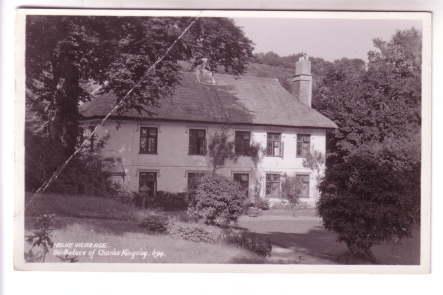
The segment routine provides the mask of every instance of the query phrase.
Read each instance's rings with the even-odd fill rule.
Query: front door
[[[149,200],[153,200],[155,196],[157,188],[157,177],[156,172],[140,172],[139,175],[139,191],[140,193],[143,197],[142,203],[142,207],[147,208]]]

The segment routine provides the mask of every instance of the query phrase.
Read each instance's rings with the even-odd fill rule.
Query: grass
[[[106,250],[115,249],[150,253],[146,258],[117,255],[96,255],[92,260],[86,256],[79,257],[79,262],[112,262],[215,263],[291,263],[314,264],[341,264],[354,263],[345,259],[346,248],[342,243],[338,243],[336,234],[325,230],[315,210],[311,209],[284,210],[280,209],[264,211],[262,215],[254,218],[246,216],[241,217],[238,225],[271,241],[273,245],[272,256],[265,259],[247,250],[223,243],[211,244],[186,240],[167,234],[149,234],[138,224],[148,214],[153,210],[141,210],[113,199],[87,196],[72,196],[52,194],[38,195],[26,212],[25,225],[28,234],[33,230],[35,217],[45,213],[56,214],[53,236],[54,242],[81,242],[106,243]],[[374,247],[374,253],[380,264],[393,264],[402,265],[419,263],[420,242],[419,227],[414,230],[413,237],[397,243],[384,243]],[[185,212],[169,212],[155,211],[159,214],[167,214],[169,218],[178,224],[187,223]],[[60,262],[52,250],[46,261]],[[151,255],[154,253],[164,253],[162,257]]]
[[[26,209],[26,216],[38,216],[44,214],[54,214],[57,216],[87,218],[107,219],[130,220],[134,218],[134,216],[139,210],[129,204],[123,203],[115,199],[111,198],[77,195],[47,194],[39,194],[32,197],[32,205]]]
[[[212,244],[188,241],[161,234],[149,234],[138,228],[131,222],[104,220],[91,220],[72,218],[65,218],[57,221],[57,228],[52,235],[52,239],[56,244],[47,257],[46,262],[62,262],[57,256],[63,256],[64,252],[77,256],[79,262],[135,263],[235,263],[240,261],[247,263],[262,263],[262,258],[246,250],[223,244]],[[90,247],[58,247],[57,243],[96,243],[105,248],[98,248],[92,258],[86,253],[80,252],[94,249]],[[61,251],[60,253],[54,252],[54,250]],[[78,253],[73,253],[74,248]]]
[[[38,195],[26,212],[25,225],[27,235],[33,231],[35,218],[42,214],[55,214],[54,227],[52,234],[52,239],[55,244],[46,258],[45,262],[62,262],[57,256],[76,256],[78,262],[160,263],[263,263],[263,258],[247,250],[223,243],[212,244],[185,240],[166,234],[154,234],[146,232],[139,224],[142,218],[153,211],[137,209],[129,204],[124,204],[114,199],[86,196],[74,196],[55,194]],[[157,211],[157,213],[169,215],[170,219],[180,223],[185,219],[182,212],[163,212]],[[96,248],[94,256],[88,256],[88,251],[94,250],[87,243],[106,245],[104,249]],[[82,243],[84,244],[71,247],[64,247],[70,243]],[[25,250],[30,249],[27,244]]]

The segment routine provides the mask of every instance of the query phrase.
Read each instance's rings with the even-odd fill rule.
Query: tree
[[[230,141],[226,132],[222,131],[223,132],[217,132],[212,136],[208,147],[209,149],[209,156],[211,160],[214,174],[219,167],[224,165],[225,160],[235,160],[238,158],[234,150],[234,142]]]
[[[420,152],[421,56],[421,35],[417,30],[398,31],[389,42],[374,40],[375,50],[368,53],[369,61],[366,66],[359,61],[342,60],[334,62],[334,67],[329,70],[317,93],[317,108],[336,122],[339,128],[328,134],[328,150],[326,175],[320,186],[321,196],[319,203],[319,212],[327,229],[337,232],[340,240],[346,243],[352,255],[375,261],[371,251],[372,246],[383,241],[410,236],[413,223],[419,222],[420,194]]]
[[[375,258],[371,251],[371,247],[382,242],[410,236],[412,227],[419,217],[420,193],[420,164],[414,152],[394,141],[392,144],[386,143],[381,144],[373,143],[362,145],[350,155],[342,163],[336,163],[332,169],[327,170],[325,180],[321,182],[320,189],[322,193],[318,206],[319,213],[322,217],[325,228],[334,231],[338,234],[338,240],[345,242],[352,256],[375,262]]]
[[[113,91],[121,100],[131,88],[135,87],[120,110],[134,109],[151,113],[162,97],[172,94],[180,80],[178,60],[189,60],[196,65],[202,57],[208,57],[211,70],[216,71],[218,66],[222,65],[227,73],[240,74],[244,72],[247,63],[252,56],[252,43],[231,20],[224,18],[202,18],[197,21],[155,69],[150,74],[145,75],[146,70],[157,60],[191,22],[191,18],[144,17],[65,16],[27,16],[26,54],[26,85],[32,95],[27,95],[27,101],[48,125],[50,135],[65,148],[67,154],[71,154],[77,139],[78,104],[91,99],[87,90],[99,88],[101,92]]]
[[[192,18],[182,17],[120,17],[98,16],[28,16],[26,24],[26,91],[27,120],[26,129],[27,140],[26,170],[46,177],[74,151],[80,134],[78,123],[80,117],[78,109],[80,104],[91,99],[90,92],[97,94],[111,91],[117,95],[119,102],[132,89],[131,93],[117,111],[122,112],[129,109],[134,109],[149,116],[155,112],[155,107],[160,103],[162,98],[173,94],[175,88],[180,82],[180,61],[186,60],[197,66],[202,57],[209,58],[208,65],[212,71],[217,71],[221,66],[226,72],[238,75],[243,73],[248,62],[252,56],[252,43],[230,19],[222,18],[199,18],[175,45],[165,58],[150,72],[146,74],[147,69],[161,56],[191,22]],[[50,165],[45,161],[36,162],[31,151],[35,146],[51,146],[55,152]],[[34,177],[29,187],[35,188],[38,177]]]

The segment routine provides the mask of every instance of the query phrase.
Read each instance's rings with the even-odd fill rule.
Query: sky
[[[421,31],[421,22],[417,20],[392,19],[388,20],[348,19],[319,19],[245,18],[234,18],[235,23],[241,27],[248,38],[252,40],[255,44],[255,53],[272,51],[282,56],[293,54],[301,52],[306,52],[309,56],[320,57],[330,61],[344,57],[351,58],[359,58],[367,61],[367,52],[373,48],[373,38],[379,38],[388,41],[397,30],[410,29],[412,26]]]

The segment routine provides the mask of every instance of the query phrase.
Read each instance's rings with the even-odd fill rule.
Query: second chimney
[[[295,64],[295,75],[290,79],[291,89],[292,94],[302,103],[311,108],[312,94],[312,82],[311,67],[311,63],[308,58],[307,54],[303,54]]]

